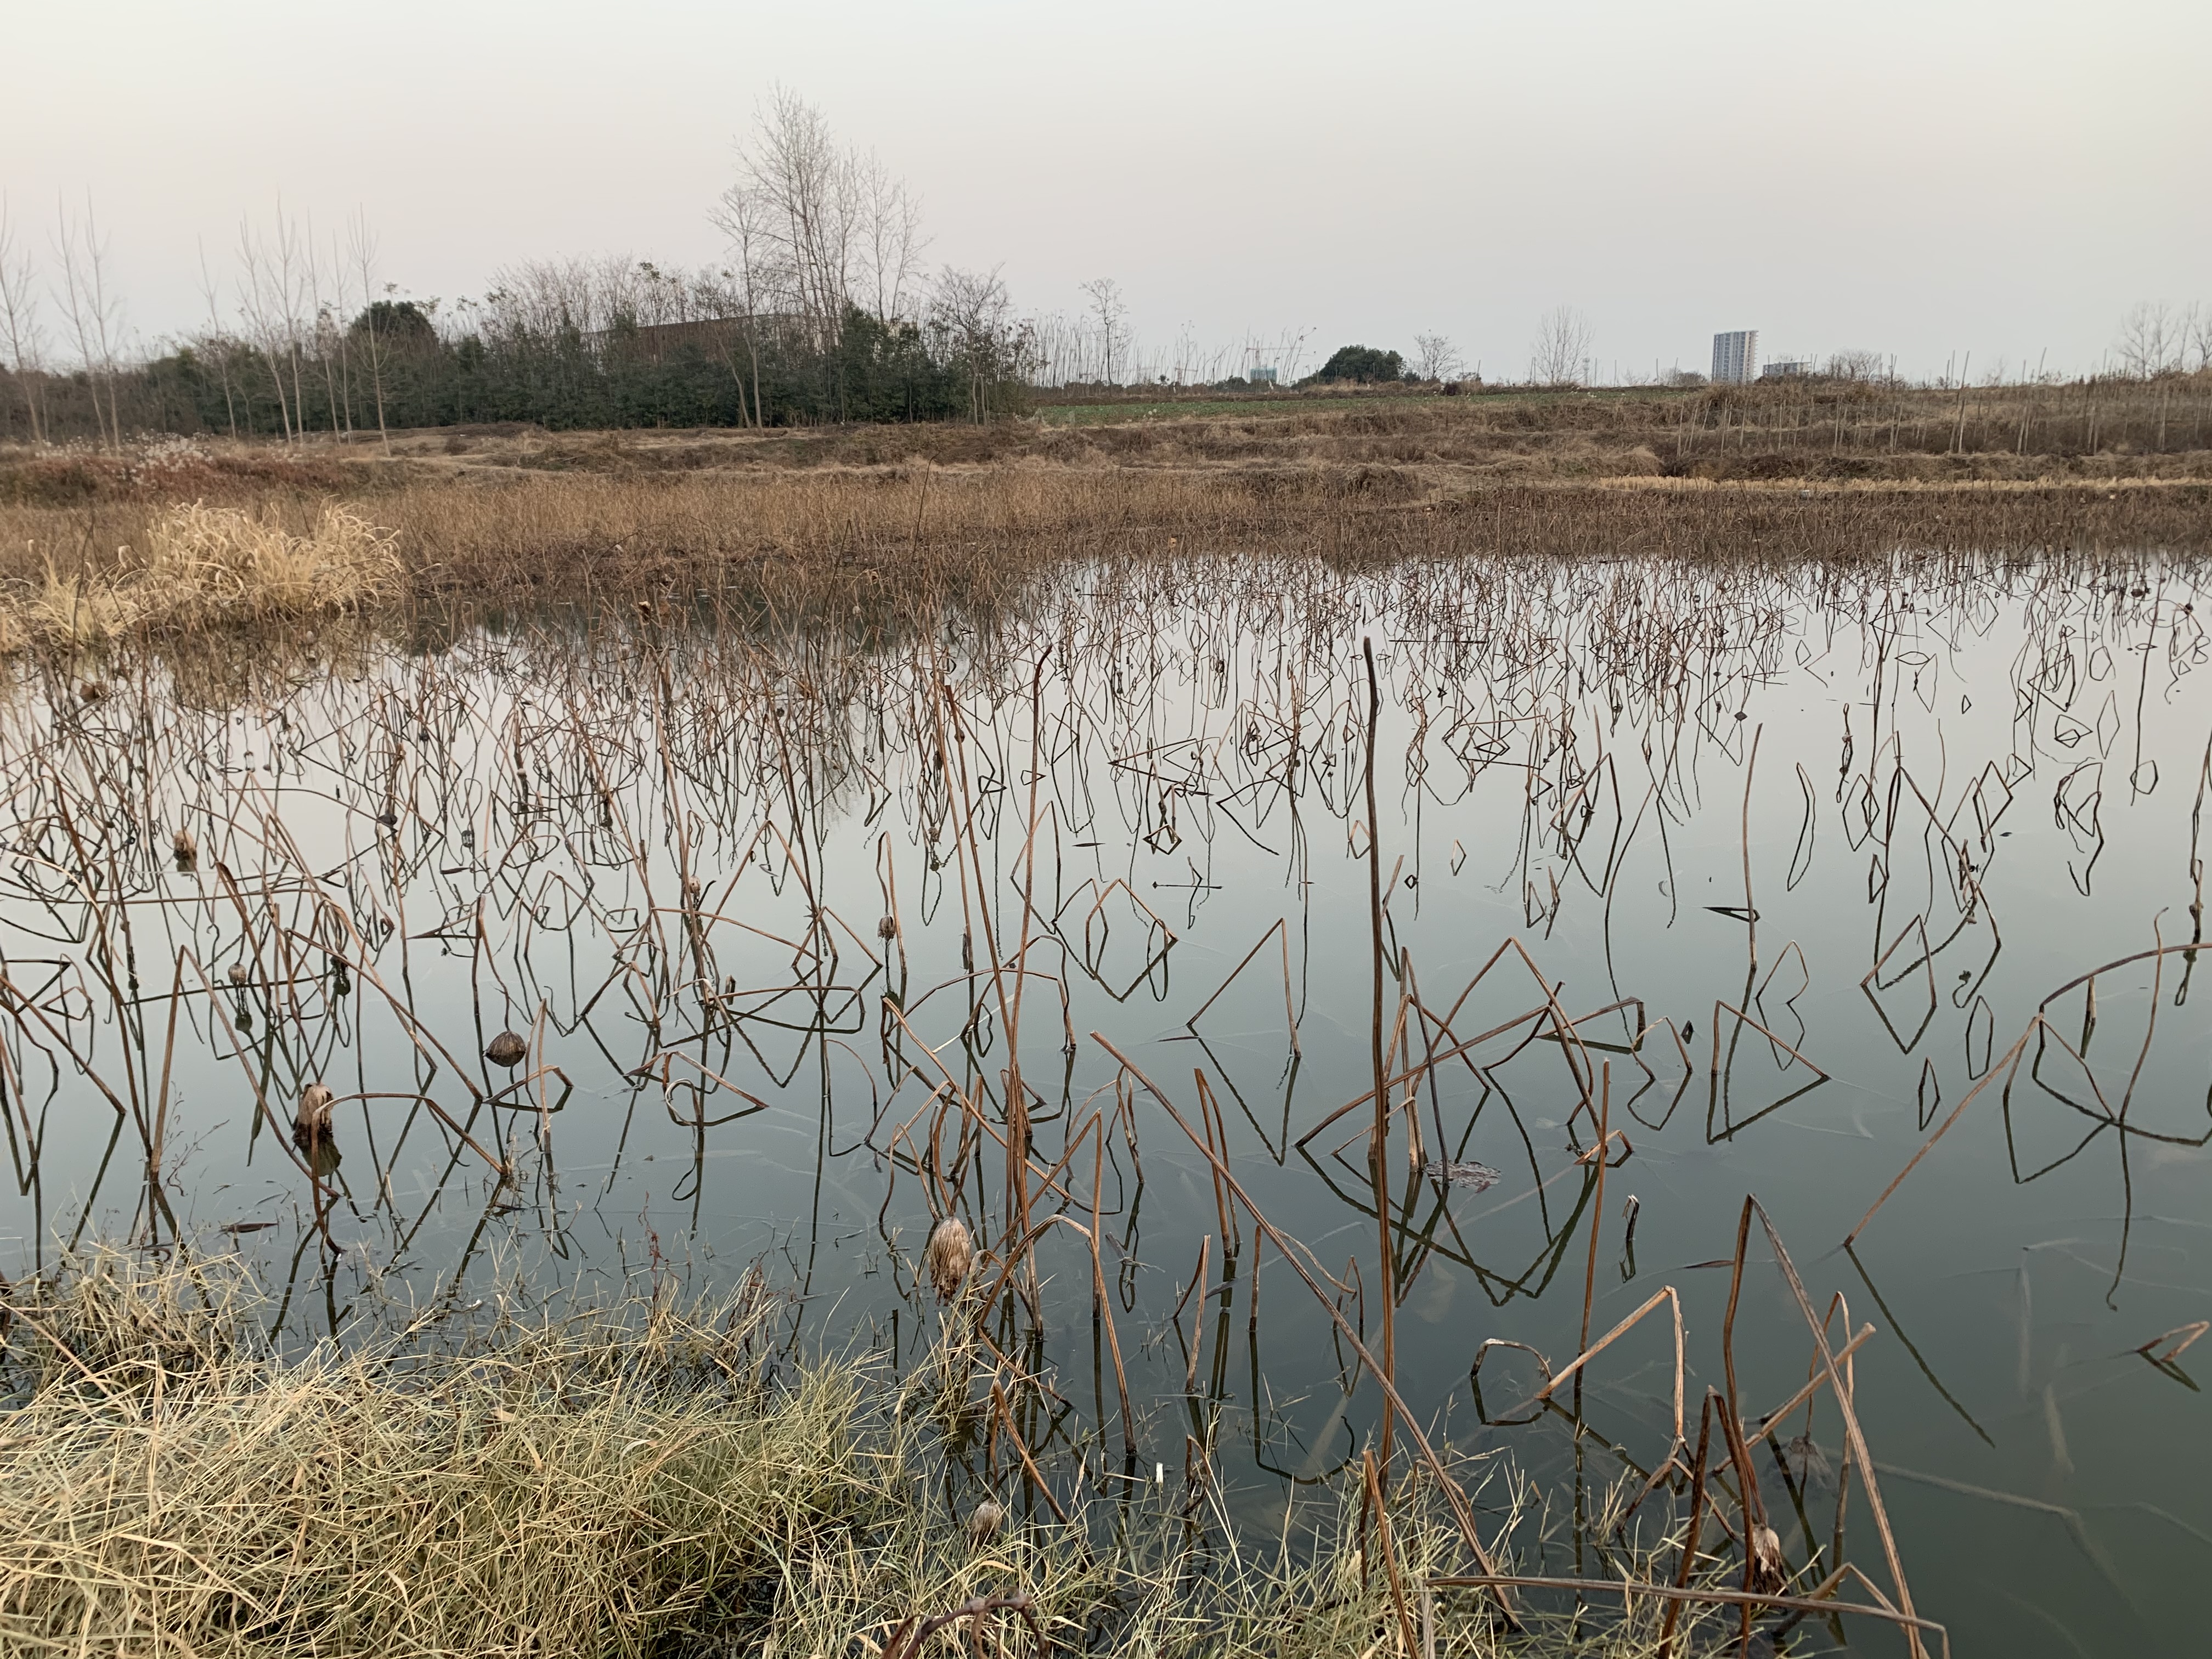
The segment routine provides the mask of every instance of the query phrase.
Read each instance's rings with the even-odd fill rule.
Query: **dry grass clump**
[[[273,516],[195,502],[152,516],[142,531],[143,553],[125,545],[113,565],[63,571],[49,552],[39,574],[0,591],[0,650],[34,644],[76,648],[95,646],[129,634],[355,611],[400,590],[404,579],[394,535],[345,506],[326,503],[310,526],[294,532]]]
[[[112,1259],[80,1265],[57,1290],[15,1297],[0,1447],[0,1649],[12,1654],[637,1654],[673,1637],[726,1627],[750,1598],[773,1598],[784,1573],[824,1530],[866,1523],[896,1485],[901,1447],[856,1448],[861,1380],[853,1370],[819,1369],[779,1389],[763,1380],[758,1324],[740,1308],[617,1310],[528,1328],[507,1322],[441,1352],[395,1347],[280,1360],[254,1340],[244,1287],[201,1269],[148,1270]]]
[[[183,623],[234,617],[253,618],[356,610],[397,589],[401,568],[392,534],[343,505],[325,504],[313,528],[302,534],[235,507],[210,507],[196,501],[162,516],[150,529],[137,586],[170,595],[162,621]]]
[[[133,598],[112,577],[81,572],[62,573],[49,557],[37,582],[18,584],[0,604],[0,648],[13,652],[33,642],[74,647],[99,644],[131,629],[141,613]]]
[[[980,1606],[910,1652],[1032,1654],[1037,1630],[1060,1652],[1315,1656],[1395,1650],[1406,1627],[1397,1595],[1452,1570],[1462,1549],[1445,1505],[1409,1482],[1394,1500],[1387,1535],[1362,1515],[1356,1479],[1279,1535],[1239,1542],[1206,1476],[1102,1487],[1059,1471],[1071,1518],[1049,1520],[1015,1474],[995,1496],[926,1439],[937,1377],[928,1357],[902,1391],[855,1363],[779,1370],[759,1294],[678,1310],[659,1297],[526,1322],[504,1313],[418,1318],[394,1341],[282,1358],[258,1336],[263,1300],[231,1258],[161,1266],[118,1255],[82,1257],[0,1301],[0,1650],[12,1654],[258,1656],[718,1655],[878,1651],[932,1615]],[[1439,1650],[1465,1656],[1650,1653],[1656,1626],[1544,1620],[1524,1607],[1525,1634],[1505,1632],[1480,1596],[1437,1598]],[[988,1504],[1025,1515],[986,1529],[968,1518]]]

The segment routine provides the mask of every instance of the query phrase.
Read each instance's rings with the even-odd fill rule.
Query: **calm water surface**
[[[0,1201],[0,1251],[15,1277],[90,1239],[241,1253],[283,1298],[283,1335],[301,1342],[438,1298],[559,1298],[665,1274],[705,1288],[758,1268],[792,1296],[804,1341],[913,1361],[939,1316],[915,1274],[935,1193],[999,1241],[1012,1028],[1035,1139],[1031,1209],[1089,1222],[1097,1169],[1102,1259],[1147,1470],[1209,1445],[1231,1510],[1272,1533],[1289,1482],[1331,1477],[1375,1427],[1377,1399],[1324,1310],[1270,1249],[1255,1250],[1183,1129],[1091,1034],[1123,1054],[1196,1127],[1202,1073],[1238,1180],[1372,1345],[1383,1299],[1365,1106],[1310,1132],[1372,1086],[1377,937],[1389,1069],[1416,1073],[1386,1155],[1399,1386],[1461,1449],[1500,1449],[1565,1503],[1656,1467],[1672,1438],[1673,1348],[1662,1308],[1590,1365],[1580,1449],[1566,1415],[1528,1409],[1535,1362],[1485,1340],[1528,1343],[1558,1369],[1593,1338],[1672,1285],[1686,1318],[1689,1413],[1721,1376],[1721,1326],[1743,1199],[1764,1202],[1831,1329],[1876,1328],[1856,1357],[1856,1400],[1916,1600],[1967,1655],[2201,1651],[2192,1587],[2212,1562],[2212,1444],[2197,1349],[2154,1364],[2142,1345],[2212,1316],[2212,1029],[2192,939],[2212,691],[2195,573],[2147,555],[2088,563],[1924,557],[1843,571],[1506,564],[1348,573],[1292,563],[1067,572],[1014,615],[951,619],[887,645],[864,617],[773,633],[705,613],[591,628],[556,617],[408,648],[329,637],[314,661],[192,659],[112,673],[97,701],[26,681],[0,716],[9,858],[0,888],[10,1188]],[[1036,1245],[1034,1306],[990,1326],[1065,1401],[1032,1421],[1039,1451],[1121,1464],[1122,1426],[1079,1232],[1050,1226]],[[1779,1405],[1808,1374],[1808,1325],[1756,1226],[1735,1336],[1744,1408]],[[1842,1427],[1829,1404],[1765,1498],[1793,1566],[1831,1546]],[[289,1140],[302,1089],[335,1089],[335,1166]],[[1846,1252],[1838,1243],[1977,1085],[1981,1090]],[[1844,1553],[1875,1571],[1881,1553],[1855,1478]],[[1375,660],[1374,835],[1365,805],[1368,646]],[[503,1029],[527,1049],[514,1069],[480,1058]],[[1615,1137],[1600,1203],[1594,1148],[1601,1115]]]

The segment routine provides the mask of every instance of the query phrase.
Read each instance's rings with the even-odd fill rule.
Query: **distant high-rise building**
[[[1739,384],[1752,381],[1758,373],[1758,331],[1744,330],[1715,334],[1713,340],[1711,380],[1723,384]]]

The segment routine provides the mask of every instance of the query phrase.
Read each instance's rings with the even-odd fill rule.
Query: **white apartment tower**
[[[1713,338],[1711,380],[1718,384],[1740,384],[1752,381],[1758,374],[1758,331],[1753,329],[1717,333]]]

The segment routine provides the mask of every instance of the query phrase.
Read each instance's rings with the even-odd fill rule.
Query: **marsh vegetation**
[[[333,603],[226,611],[210,577],[176,611],[27,637],[0,720],[7,810],[0,1055],[11,1171],[0,1626],[25,1651],[452,1651],[809,1649],[1472,1653],[1885,1648],[2002,1651],[2066,1633],[2086,1651],[2142,1652],[2193,1628],[2186,1574],[2204,1540],[2192,1356],[2212,1273],[2188,1221],[2212,1118],[2207,1030],[2188,1006],[2200,936],[2208,736],[2196,484],[1528,486],[1459,495],[1412,463],[1230,467],[532,467],[561,447],[522,437],[361,488],[397,568]],[[143,514],[114,582],[161,546],[177,570],[240,568],[192,541],[216,514],[100,483],[91,505],[11,507],[14,526]],[[311,538],[328,493],[300,489],[244,513]]]

